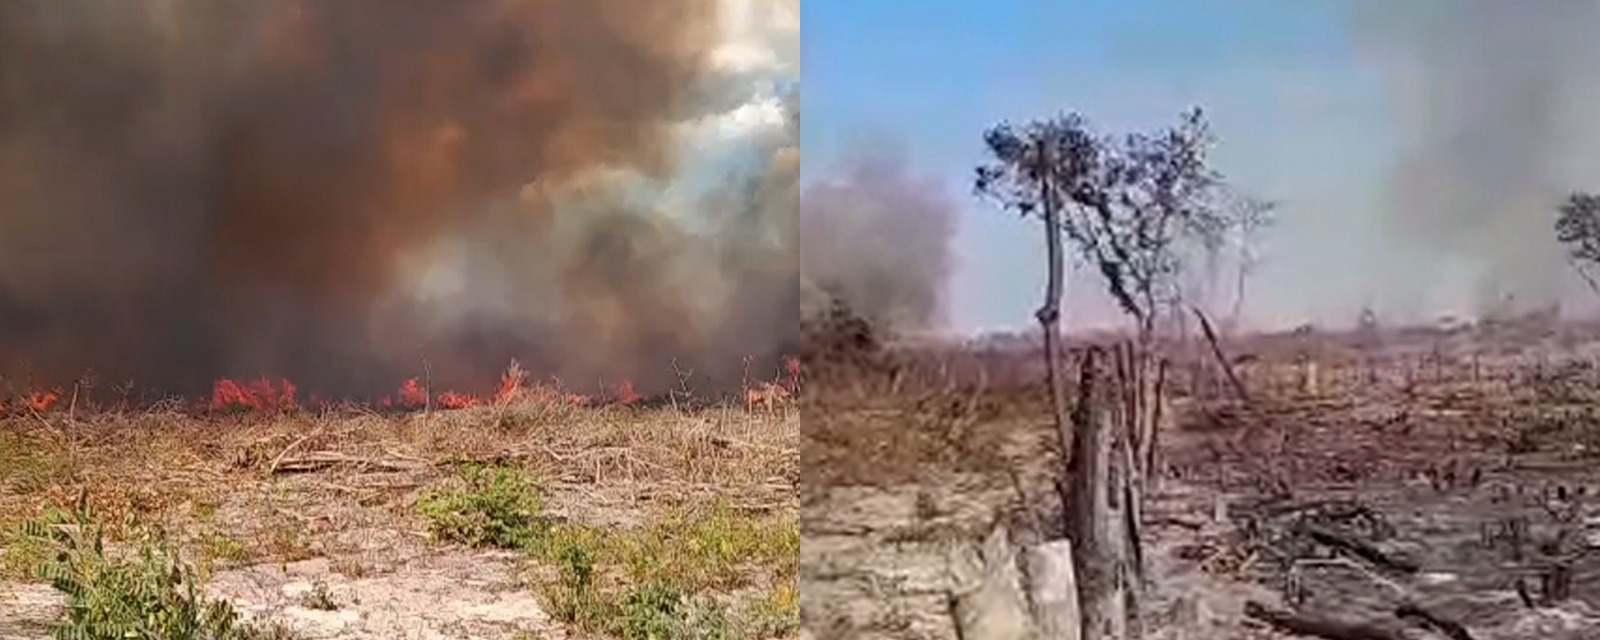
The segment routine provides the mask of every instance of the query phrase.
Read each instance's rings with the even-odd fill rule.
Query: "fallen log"
[[[428,462],[422,461],[392,458],[364,457],[333,452],[318,452],[290,458],[280,458],[273,463],[270,472],[275,475],[280,475],[317,472],[336,467],[352,467],[363,471],[373,469],[393,472],[414,471],[431,467]]]
[[[1347,537],[1326,529],[1308,526],[1305,531],[1311,539],[1321,544],[1346,552],[1381,568],[1400,573],[1413,574],[1419,572],[1421,567],[1412,561],[1392,557],[1373,546],[1362,541]]]
[[[1271,607],[1256,601],[1246,601],[1244,608],[1245,616],[1265,623],[1279,631],[1292,634],[1322,638],[1326,640],[1407,640],[1398,630],[1371,623],[1354,623],[1316,617]]]
[[[1247,406],[1252,405],[1250,394],[1241,380],[1237,375],[1221,347],[1216,334],[1205,314],[1197,307],[1190,307],[1193,313],[1199,321],[1204,336],[1215,360],[1223,372],[1225,377],[1237,395]]]
[[[1463,625],[1456,621],[1447,619],[1414,603],[1406,603],[1399,606],[1395,611],[1395,615],[1401,619],[1438,632],[1453,640],[1476,640]]]

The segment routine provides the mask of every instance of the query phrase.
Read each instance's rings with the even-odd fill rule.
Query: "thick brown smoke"
[[[1596,88],[1594,69],[1600,68],[1600,40],[1593,35],[1600,22],[1600,5],[1589,0],[1549,0],[1533,3],[1486,0],[1418,0],[1403,2],[1363,2],[1352,4],[1358,42],[1381,63],[1392,83],[1404,156],[1389,177],[1386,216],[1406,247],[1421,248],[1440,260],[1454,260],[1472,269],[1478,311],[1492,310],[1510,295],[1529,305],[1559,301],[1563,283],[1570,282],[1551,228],[1554,207],[1568,190],[1595,187],[1597,166],[1600,132],[1590,112]]]
[[[788,135],[768,140],[764,167],[688,217],[669,215],[656,193],[679,175],[679,124],[706,113],[717,79],[709,72],[718,5],[708,0],[17,0],[0,3],[0,358],[10,376],[57,384],[86,373],[187,394],[220,377],[283,376],[322,394],[372,394],[428,369],[440,385],[482,385],[514,356],[535,373],[564,376],[575,387],[631,376],[645,388],[665,384],[672,359],[728,379],[745,355],[770,357],[795,334],[794,298],[771,290],[794,280],[794,198],[786,195]]]
[[[833,300],[842,301],[856,314],[880,328],[896,332],[912,332],[940,328],[945,318],[945,297],[954,262],[953,247],[957,209],[953,200],[937,185],[912,174],[903,156],[890,152],[862,153],[854,155],[841,173],[808,186],[801,200],[801,233],[802,317],[815,317],[827,312]]]

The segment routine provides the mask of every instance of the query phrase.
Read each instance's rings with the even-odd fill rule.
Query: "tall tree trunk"
[[[1146,470],[1146,477],[1155,481],[1159,476],[1159,436],[1164,422],[1168,417],[1165,399],[1165,390],[1168,382],[1169,362],[1166,358],[1159,358],[1155,364],[1154,405],[1151,411],[1152,426],[1146,441],[1142,443],[1141,467]]]
[[[1040,199],[1046,244],[1047,272],[1043,304],[1035,314],[1043,334],[1047,383],[1053,422],[1057,433],[1063,463],[1073,459],[1074,438],[1067,416],[1062,381],[1061,349],[1059,328],[1061,303],[1065,282],[1065,268],[1059,206],[1053,193],[1047,145],[1040,143],[1036,159],[1039,164]],[[1065,487],[1070,472],[1064,465],[1060,486]]]
[[[1141,484],[1151,479],[1156,461],[1155,445],[1163,414],[1163,399],[1165,390],[1167,361],[1162,357],[1162,349],[1158,343],[1153,320],[1142,319],[1136,341],[1127,345],[1125,363],[1121,368],[1126,373],[1122,382],[1129,396],[1127,408],[1127,425],[1134,469]]]
[[[1115,404],[1098,372],[1101,355],[1097,346],[1087,351],[1082,364],[1077,409],[1069,421],[1064,398],[1060,326],[1061,304],[1066,280],[1059,205],[1054,192],[1047,147],[1041,146],[1038,155],[1042,214],[1046,234],[1047,268],[1044,301],[1036,316],[1041,328],[1052,415],[1064,463],[1059,485],[1062,489],[1077,585],[1082,640],[1123,640],[1128,638],[1129,608],[1133,603],[1129,589],[1129,515],[1138,516],[1129,503],[1138,492],[1130,490],[1131,465],[1114,457],[1118,441]],[[1114,467],[1122,472],[1113,478]],[[1121,505],[1114,511],[1113,501]]]
[[[1139,604],[1145,573],[1141,529],[1143,499],[1155,481],[1156,441],[1161,419],[1165,377],[1165,361],[1159,358],[1152,324],[1144,323],[1136,340],[1124,343],[1120,351],[1118,386],[1123,403],[1118,413],[1120,421],[1114,446],[1121,473],[1115,475],[1122,498],[1121,510],[1122,527],[1118,534],[1127,574],[1127,612],[1133,636],[1138,636]]]

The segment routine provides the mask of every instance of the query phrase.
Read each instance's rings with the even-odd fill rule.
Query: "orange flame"
[[[417,378],[410,378],[403,383],[394,400],[393,404],[404,409],[417,409],[425,407],[428,403],[429,398],[427,393]]]
[[[303,405],[296,398],[299,388],[287,379],[274,380],[264,377],[249,381],[226,378],[216,380],[209,398],[197,399],[191,406],[197,411],[247,411],[270,412],[333,408],[337,403],[313,394]],[[556,384],[529,383],[527,373],[514,363],[503,374],[492,394],[478,395],[448,390],[431,395],[432,407],[441,410],[457,410],[486,405],[505,406],[514,402],[557,406],[589,406],[598,403],[595,397],[569,391]],[[752,405],[782,402],[792,397],[799,383],[800,365],[799,359],[784,357],[781,372],[776,380],[746,388],[746,403]],[[61,388],[33,390],[10,401],[0,402],[0,415],[30,411],[43,414],[57,406],[64,393]],[[387,409],[419,410],[430,405],[430,394],[418,377],[405,380],[394,395],[378,399],[377,406]],[[622,405],[637,404],[646,398],[635,389],[632,380],[623,380],[610,387],[607,401]],[[126,397],[115,406],[126,411],[130,405]]]
[[[296,407],[295,396],[298,388],[287,379],[280,379],[276,385],[269,379],[264,378],[244,384],[230,378],[215,381],[209,407],[213,410],[236,409],[248,409],[264,411],[277,410],[290,410]]]
[[[525,385],[526,372],[517,365],[514,362],[502,376],[500,384],[494,395],[494,403],[498,405],[508,404],[519,396]]]
[[[468,394],[447,391],[440,394],[437,398],[436,405],[443,409],[463,409],[479,404],[477,398]]]
[[[613,392],[617,402],[624,405],[631,405],[643,399],[643,397],[634,390],[631,380],[624,380],[615,386]]]
[[[787,375],[787,379],[784,383],[788,390],[791,394],[798,392],[799,383],[801,371],[801,363],[798,358],[791,356],[784,356],[783,361],[784,369]]]
[[[36,412],[42,413],[47,411],[55,405],[63,393],[59,387],[48,391],[42,391],[36,390],[30,393],[24,401],[30,409]]]

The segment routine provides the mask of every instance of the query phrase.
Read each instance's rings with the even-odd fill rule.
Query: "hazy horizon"
[[[1058,3],[1039,0],[979,5],[947,1],[920,3],[914,12],[893,3],[809,3],[804,8],[802,188],[838,181],[864,145],[900,147],[905,179],[932,186],[931,199],[949,202],[948,222],[946,269],[930,271],[941,295],[938,330],[968,335],[1029,328],[1038,303],[1044,252],[1035,224],[1002,213],[971,196],[972,168],[982,161],[981,134],[987,126],[1077,111],[1108,134],[1164,127],[1191,105],[1205,109],[1216,134],[1213,163],[1239,189],[1280,203],[1277,224],[1259,236],[1260,264],[1251,278],[1240,325],[1258,329],[1349,325],[1369,306],[1388,324],[1430,322],[1441,316],[1478,317],[1513,297],[1524,308],[1560,302],[1566,315],[1588,315],[1600,306],[1568,268],[1553,237],[1554,207],[1566,192],[1596,185],[1581,178],[1600,174],[1600,129],[1583,117],[1584,98],[1600,94],[1600,83],[1581,73],[1590,61],[1600,62],[1600,46],[1584,35],[1600,24],[1600,6],[1562,0],[1512,12],[1488,0],[1405,4],[1357,0],[1294,3],[1248,0],[1200,5],[1169,0]],[[1072,331],[1121,325],[1091,273],[1079,273],[1070,281],[1066,322]],[[1226,255],[1213,266],[1217,288],[1231,292],[1234,264]],[[1212,296],[1208,304],[1219,317],[1232,306],[1231,296]]]

